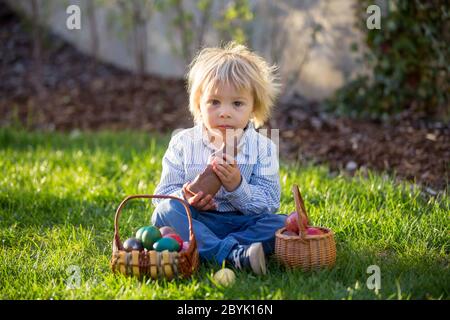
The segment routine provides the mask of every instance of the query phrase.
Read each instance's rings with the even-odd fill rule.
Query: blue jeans
[[[274,252],[275,238],[275,232],[284,226],[287,215],[273,214],[245,215],[238,211],[219,213],[216,211],[198,211],[194,207],[190,206],[192,217],[193,230],[197,242],[200,258],[210,261],[215,261],[221,264],[227,257],[232,250],[239,245],[248,245],[255,242],[261,242],[263,246],[265,254],[270,254]],[[164,199],[158,204],[153,213],[151,220],[152,224],[159,228],[163,226],[169,226],[176,230],[184,241],[189,241],[189,225],[187,215],[183,205],[179,201],[171,199]]]

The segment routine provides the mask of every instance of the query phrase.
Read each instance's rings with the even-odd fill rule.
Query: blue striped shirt
[[[257,133],[252,122],[249,122],[238,143],[238,152],[236,159],[242,177],[240,185],[234,190],[229,192],[222,186],[214,198],[218,212],[239,211],[245,214],[253,214],[274,213],[279,209],[281,192],[279,174],[278,147],[274,142],[265,135],[263,130]],[[205,125],[198,124],[192,128],[184,129],[173,135],[162,161],[162,172],[160,181],[153,194],[171,195],[183,198],[182,191],[182,186],[187,182],[193,181],[206,167],[209,158],[213,152],[217,151],[208,140]],[[152,199],[155,206],[163,199]]]

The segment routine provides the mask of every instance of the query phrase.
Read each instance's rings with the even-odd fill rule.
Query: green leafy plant
[[[449,92],[450,50],[448,44],[450,40],[449,7],[448,2],[444,1],[406,0],[394,0],[387,2],[387,6],[381,17],[381,29],[369,30],[366,25],[367,14],[366,10],[372,1],[364,0],[357,3],[358,26],[365,34],[365,42],[368,49],[361,55],[373,75],[360,75],[337,92],[335,96],[328,104],[332,109],[345,114],[378,118],[404,111],[409,111],[419,115],[426,115],[430,117],[443,117],[448,119],[450,115],[449,104]],[[359,50],[354,44],[353,49]]]

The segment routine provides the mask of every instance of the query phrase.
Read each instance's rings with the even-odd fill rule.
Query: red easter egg
[[[308,227],[306,231],[307,235],[315,236],[316,235],[321,235],[323,234],[322,230],[321,230],[318,228],[312,227]]]
[[[180,247],[179,251],[181,251],[181,250],[183,246],[183,241],[179,235],[175,233],[172,233],[165,235],[164,238],[171,238],[175,240],[179,243]]]

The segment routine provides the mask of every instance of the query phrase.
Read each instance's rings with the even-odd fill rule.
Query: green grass
[[[335,231],[337,246],[337,261],[334,269],[311,272],[291,271],[281,266],[271,257],[269,261],[269,275],[257,277],[248,272],[238,272],[236,284],[227,288],[214,286],[210,276],[221,267],[213,264],[202,264],[198,273],[190,279],[171,281],[143,281],[112,274],[109,268],[115,208],[127,194],[152,193],[160,177],[162,156],[169,140],[168,136],[132,132],[110,133],[32,133],[16,129],[2,128],[0,135],[0,299],[449,299],[450,280],[449,265],[449,194],[441,194],[436,197],[424,198],[419,189],[395,182],[392,178],[370,172],[367,177],[359,176],[331,175],[325,166],[283,164],[281,169],[282,197],[280,212],[289,214],[294,208],[290,188],[293,183],[300,184],[313,224],[329,227]],[[148,201],[134,200],[123,211],[120,228],[123,238],[129,235],[140,226],[148,224],[152,208]],[[381,272],[381,289],[377,292],[367,289],[367,268],[371,265],[379,265]]]

